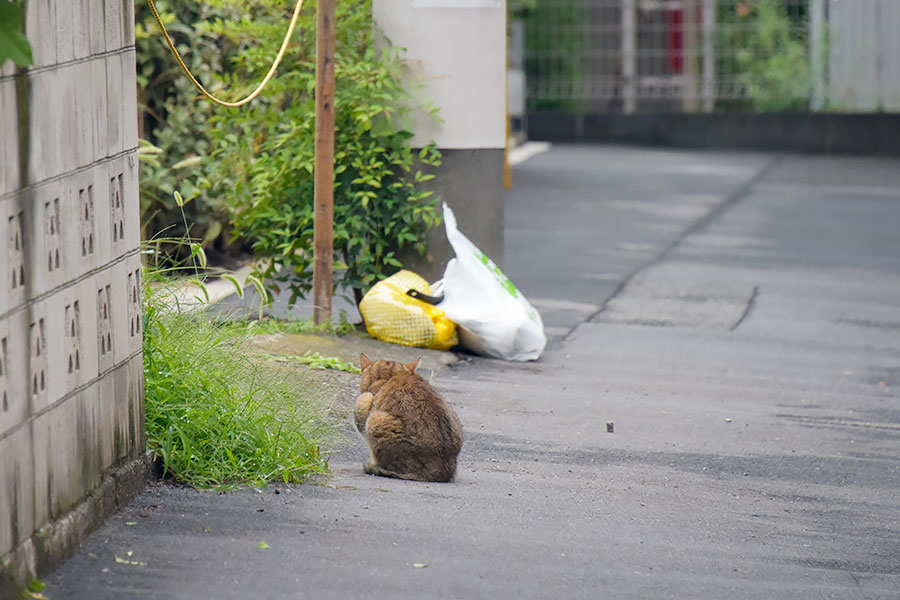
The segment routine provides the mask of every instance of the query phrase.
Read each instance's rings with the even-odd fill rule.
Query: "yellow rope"
[[[270,69],[256,89],[246,97],[234,102],[223,101],[215,97],[202,86],[189,70],[170,37],[154,4],[153,0],[147,0],[150,9],[163,35],[168,46],[185,74],[199,91],[209,100],[220,105],[230,107],[239,107],[248,103],[258,96],[274,74],[285,53],[302,8],[303,0],[297,0],[295,8],[286,34],[280,49]]]

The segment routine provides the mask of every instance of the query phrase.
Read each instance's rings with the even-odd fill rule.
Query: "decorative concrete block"
[[[25,207],[24,213],[27,220],[25,237],[27,241],[26,252],[28,259],[25,265],[30,298],[41,296],[62,283],[66,256],[63,251],[61,230],[62,200],[61,193],[62,187],[59,181],[55,180],[31,189],[29,193],[29,202]]]
[[[0,321],[0,354],[2,360],[3,375],[0,379],[0,405],[6,408],[0,415],[0,437],[25,422],[30,415],[28,397],[29,362],[27,316],[23,310],[12,314]],[[3,405],[3,391],[6,395],[6,401]]]
[[[118,366],[130,356],[131,340],[130,332],[128,298],[131,291],[128,285],[128,266],[125,261],[115,263],[109,271],[112,297],[115,298],[115,302],[111,303],[112,317],[111,326],[114,362]]]
[[[28,380],[29,412],[33,414],[38,412],[45,408],[48,402],[49,393],[48,389],[49,369],[47,358],[48,349],[47,344],[46,310],[44,304],[37,304],[31,313],[28,326],[28,355],[29,359]]]
[[[45,409],[64,395],[66,386],[65,370],[59,367],[64,363],[64,348],[59,336],[64,330],[64,300],[62,295],[56,294],[33,304],[25,313],[27,325],[27,347],[28,367],[26,383],[26,392],[29,414],[33,415]]]
[[[16,340],[10,340],[9,327],[9,319],[0,319],[0,437],[14,426],[22,422],[25,418],[24,411],[19,407],[11,385],[10,360],[10,351],[15,349],[10,343]]]
[[[130,355],[140,350],[142,346],[143,332],[143,318],[141,297],[142,291],[140,255],[134,255],[125,260],[127,285],[126,291],[127,295],[127,332],[128,338],[127,351]]]
[[[109,240],[112,256],[120,256],[137,245],[129,247],[126,242],[126,231],[125,227],[126,219],[126,178],[129,174],[126,158],[122,157],[108,162],[108,180]]]
[[[9,237],[7,231],[8,224],[7,213],[7,203],[11,203],[12,200],[5,201],[0,199],[0,315],[6,314],[12,307],[10,298],[12,290],[10,284],[10,275],[8,271],[10,268],[10,264],[8,242]]]
[[[77,299],[79,303],[81,332],[81,358],[82,384],[96,379],[100,372],[99,362],[98,325],[98,309],[96,304],[98,296],[98,275],[93,275],[73,286],[68,300],[73,302]]]
[[[95,358],[92,362],[86,354],[86,348],[92,351],[94,347],[93,343],[87,343],[88,334],[89,330],[85,328],[85,318],[90,298],[88,294],[90,289],[83,281],[67,288],[63,294],[64,314],[63,331],[54,333],[54,338],[63,340],[64,348],[64,360],[62,367],[65,373],[66,384],[65,393],[70,393],[88,382],[97,375]],[[90,363],[93,363],[94,368],[92,371]]]
[[[96,190],[94,182],[95,170],[92,168],[86,171],[78,171],[63,182],[65,201],[62,208],[63,218],[66,225],[63,229],[63,244],[67,258],[66,277],[71,280],[79,277],[96,268],[98,252],[97,243],[96,202]]]
[[[25,15],[26,35],[32,46],[34,68],[49,66],[57,63],[56,7],[58,3],[53,0],[29,0],[25,5]]]
[[[122,159],[121,164],[123,177],[121,191],[123,199],[124,221],[124,230],[122,234],[126,251],[130,251],[139,247],[141,240],[140,216],[139,179],[139,166],[136,152],[131,152]]]
[[[16,189],[19,185],[19,153],[17,91],[14,79],[0,81],[0,129],[3,133],[4,140],[0,147],[0,163],[3,167],[0,171],[0,196]]]
[[[91,171],[91,176],[93,180],[93,196],[95,235],[94,239],[96,256],[94,260],[95,268],[108,264],[114,257],[112,247],[110,224],[110,166],[109,161],[96,164]]]
[[[109,156],[108,123],[107,77],[106,66],[106,58],[98,57],[89,62],[91,72],[90,76],[93,84],[90,88],[91,98],[90,105],[93,140],[93,153],[96,161]]]
[[[96,340],[97,346],[98,368],[101,374],[112,368],[115,363],[115,332],[113,310],[113,303],[115,299],[112,292],[111,275],[109,271],[104,271],[94,278],[96,293],[96,303],[97,335]]]
[[[123,104],[126,97],[131,101],[134,97],[133,89],[127,97],[123,88],[122,63],[120,55],[106,56],[106,72],[107,112],[106,118],[107,124],[108,155],[114,155],[122,152],[124,148],[123,135],[123,119],[122,115],[124,111]]]
[[[32,242],[26,236],[29,230],[24,197],[20,195],[5,200],[5,213],[2,217],[5,225],[5,262],[0,266],[4,270],[0,274],[4,283],[0,289],[6,289],[6,311],[24,303],[27,298],[27,286],[32,276],[27,263],[26,245]]]

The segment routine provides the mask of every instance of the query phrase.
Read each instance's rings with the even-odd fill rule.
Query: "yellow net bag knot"
[[[360,303],[359,308],[368,332],[372,337],[383,341],[407,346],[424,347],[440,350],[447,350],[458,343],[455,324],[446,317],[443,311],[433,305],[409,296],[406,292],[411,289],[426,295],[431,295],[430,284],[420,276],[408,270],[403,270],[375,284],[366,294]]]

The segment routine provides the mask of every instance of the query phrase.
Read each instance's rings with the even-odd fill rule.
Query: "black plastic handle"
[[[434,305],[438,304],[444,300],[444,295],[436,296],[438,297],[428,295],[418,291],[414,289],[409,289],[406,294],[416,299],[429,304]]]

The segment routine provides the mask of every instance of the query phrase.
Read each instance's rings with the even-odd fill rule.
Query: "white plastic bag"
[[[480,355],[516,361],[537,360],[547,343],[540,315],[495,264],[464,235],[459,231],[452,210],[444,203],[443,214],[447,238],[457,256],[447,264],[440,290],[435,290],[436,294],[442,292],[445,299],[437,306],[457,325],[461,345]]]

